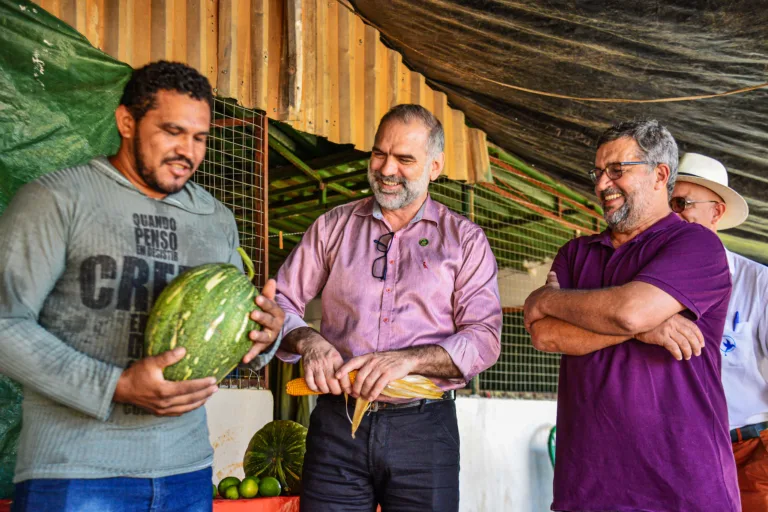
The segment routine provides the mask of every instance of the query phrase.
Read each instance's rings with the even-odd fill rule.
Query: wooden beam
[[[472,128],[467,128],[467,135],[468,178],[470,183],[483,182],[493,182],[493,175],[491,171],[487,145],[487,141],[485,132]]]
[[[454,164],[454,154],[452,140],[453,133],[452,128],[452,116],[450,107],[448,106],[447,97],[443,92],[434,91],[434,96],[433,100],[434,108],[434,114],[443,126],[445,139],[445,163],[444,174],[447,174],[448,170],[453,168]]]
[[[302,130],[317,135],[317,34],[317,8],[315,0],[306,0],[303,6],[303,38],[304,52],[302,90],[302,94],[300,118],[300,125]]]
[[[218,6],[214,0],[187,0],[187,19],[186,30],[187,52],[186,61],[193,67],[197,69],[216,87],[218,74]]]
[[[172,44],[172,37],[169,38],[166,15],[166,10],[168,6],[169,0],[154,0],[151,4],[151,35],[150,54],[152,61],[163,60],[173,60],[166,56],[169,52],[168,46]]]
[[[328,28],[328,0],[315,0],[317,13],[316,14],[317,25],[316,34],[317,39],[316,44],[316,118],[315,133],[319,136],[328,137],[330,125],[330,105],[331,99],[329,61]]]
[[[388,49],[387,52],[387,77],[388,89],[387,96],[388,102],[387,109],[389,109],[400,103],[400,88],[399,84],[400,76],[400,68],[402,64],[402,56],[394,50]]]
[[[269,100],[269,36],[270,32],[269,19],[269,0],[251,0],[252,11],[250,32],[251,38],[251,55],[252,59],[251,74],[251,97],[255,108],[267,111]],[[272,30],[280,30],[273,27]]]
[[[466,141],[466,130],[464,113],[458,110],[451,109],[452,121],[452,130],[453,134],[452,139],[454,159],[453,164],[453,168],[448,170],[447,174],[450,179],[461,181],[467,181],[469,177],[467,166]]]
[[[267,87],[268,91],[267,113],[270,118],[275,119],[280,119],[283,114],[278,111],[280,107],[280,84],[282,73],[281,64],[284,40],[283,31],[285,12],[285,0],[266,0],[269,2],[268,25],[271,29],[268,36],[268,83]]]
[[[399,103],[411,103],[411,72],[405,64],[401,62],[398,71],[398,85],[399,89],[398,98]]]
[[[303,38],[302,15],[302,0],[286,0],[285,33],[285,45],[283,49],[283,59],[281,65],[282,72],[281,81],[284,87],[281,91],[279,113],[279,119],[294,122],[298,120],[301,107],[301,101],[303,70]]]
[[[338,13],[339,70],[339,143],[355,143],[355,128],[356,120],[354,115],[354,107],[356,102],[355,73],[355,20],[356,16],[344,8],[339,8]]]
[[[133,47],[132,54],[132,59],[129,63],[132,67],[137,68],[141,67],[151,62],[151,49],[152,13],[151,0],[132,0],[133,6],[131,34],[121,34]]]
[[[379,86],[382,81],[381,69],[384,64],[381,58],[379,35],[378,30],[371,26],[365,26],[365,72],[364,139],[363,146],[367,149],[373,146],[375,134],[378,122],[382,114],[380,113],[381,103],[380,97],[382,88]]]
[[[339,70],[340,64],[339,37],[339,4],[335,0],[328,3],[327,15],[328,17],[328,28],[327,32],[328,52],[329,88],[330,92],[329,109],[329,125],[327,133],[328,139],[333,142],[340,142],[340,113],[341,109],[340,104],[341,100],[340,85],[340,74]]]
[[[236,77],[238,73],[237,66],[238,40],[236,17],[237,9],[239,0],[219,0],[218,50],[217,54],[218,64],[218,73],[215,86],[219,95],[225,97],[236,97],[237,93]]]
[[[353,130],[353,144],[358,148],[364,150],[371,149],[365,145],[366,92],[366,52],[365,41],[366,27],[364,21],[357,15],[353,16],[355,30],[354,35],[354,73],[353,84],[355,89],[352,116],[354,121]]]

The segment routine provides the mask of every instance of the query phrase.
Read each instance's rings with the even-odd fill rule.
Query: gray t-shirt
[[[0,371],[24,384],[23,419],[15,482],[36,478],[103,478],[120,476],[154,478],[198,470],[211,465],[213,452],[209,442],[204,407],[178,417],[156,417],[134,406],[112,403],[115,386],[124,367],[142,357],[144,327],[153,302],[165,285],[186,268],[210,262],[230,262],[242,268],[242,262],[236,250],[239,245],[237,227],[232,213],[198,185],[190,182],[180,191],[157,201],[142,194],[103,157],[86,164],[52,173],[22,187],[0,219]],[[259,359],[265,365],[277,347],[277,343]]]

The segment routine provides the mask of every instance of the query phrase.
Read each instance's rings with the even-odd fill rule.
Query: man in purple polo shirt
[[[669,210],[668,201],[675,182],[678,159],[677,145],[669,132],[655,121],[622,123],[607,130],[600,138],[592,178],[609,228],[601,234],[574,239],[560,250],[552,266],[557,278],[531,294],[525,303],[525,321],[537,349],[562,352],[558,400],[558,428],[553,511],[738,512],[740,508],[735,465],[731,453],[726,404],[720,378],[720,342],[732,287],[724,248],[715,234],[705,228],[684,222]]]
[[[496,262],[482,228],[429,198],[427,185],[441,174],[444,162],[442,125],[429,111],[417,105],[399,105],[390,110],[379,123],[367,175],[375,196],[329,210],[312,225],[278,272],[276,302],[287,312],[279,358],[292,362],[302,359],[308,386],[323,393],[311,417],[304,464],[301,508],[305,511],[372,511],[379,503],[384,510],[413,511],[458,511],[459,438],[453,391],[496,362],[500,349],[501,311],[498,291]],[[389,382],[414,373],[430,377],[448,392],[443,399],[392,402],[378,395]],[[366,415],[352,440],[349,420],[354,400],[347,406],[342,393],[372,401],[372,413]],[[322,332],[310,329],[302,319],[306,304],[322,291]],[[354,385],[349,384],[348,371],[359,370]]]

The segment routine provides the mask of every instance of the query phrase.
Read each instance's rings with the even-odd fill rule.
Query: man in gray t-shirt
[[[15,478],[16,492],[14,510],[79,511],[86,510],[210,510],[212,449],[208,440],[204,403],[218,389],[213,378],[179,382],[164,381],[161,369],[186,357],[182,347],[155,357],[143,357],[143,330],[152,304],[166,284],[187,268],[210,262],[230,262],[241,268],[237,227],[232,213],[189,179],[203,160],[211,117],[212,91],[207,79],[189,67],[177,63],[157,62],[136,70],[127,85],[115,116],[122,143],[116,156],[96,158],[87,164],[51,173],[21,188],[0,220],[0,371],[24,384],[23,419]],[[256,301],[261,310],[251,315],[264,329],[249,333],[255,345],[242,361],[263,366],[274,354],[285,314],[273,301],[276,285],[270,280]]]

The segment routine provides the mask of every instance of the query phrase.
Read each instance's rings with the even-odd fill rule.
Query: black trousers
[[[459,437],[454,400],[447,400],[410,408],[386,409],[366,414],[353,440],[343,397],[323,395],[311,415],[302,479],[301,512],[367,512],[376,510],[377,504],[381,504],[382,512],[457,512],[459,503]],[[349,417],[353,414],[355,400],[350,398],[348,407]]]

